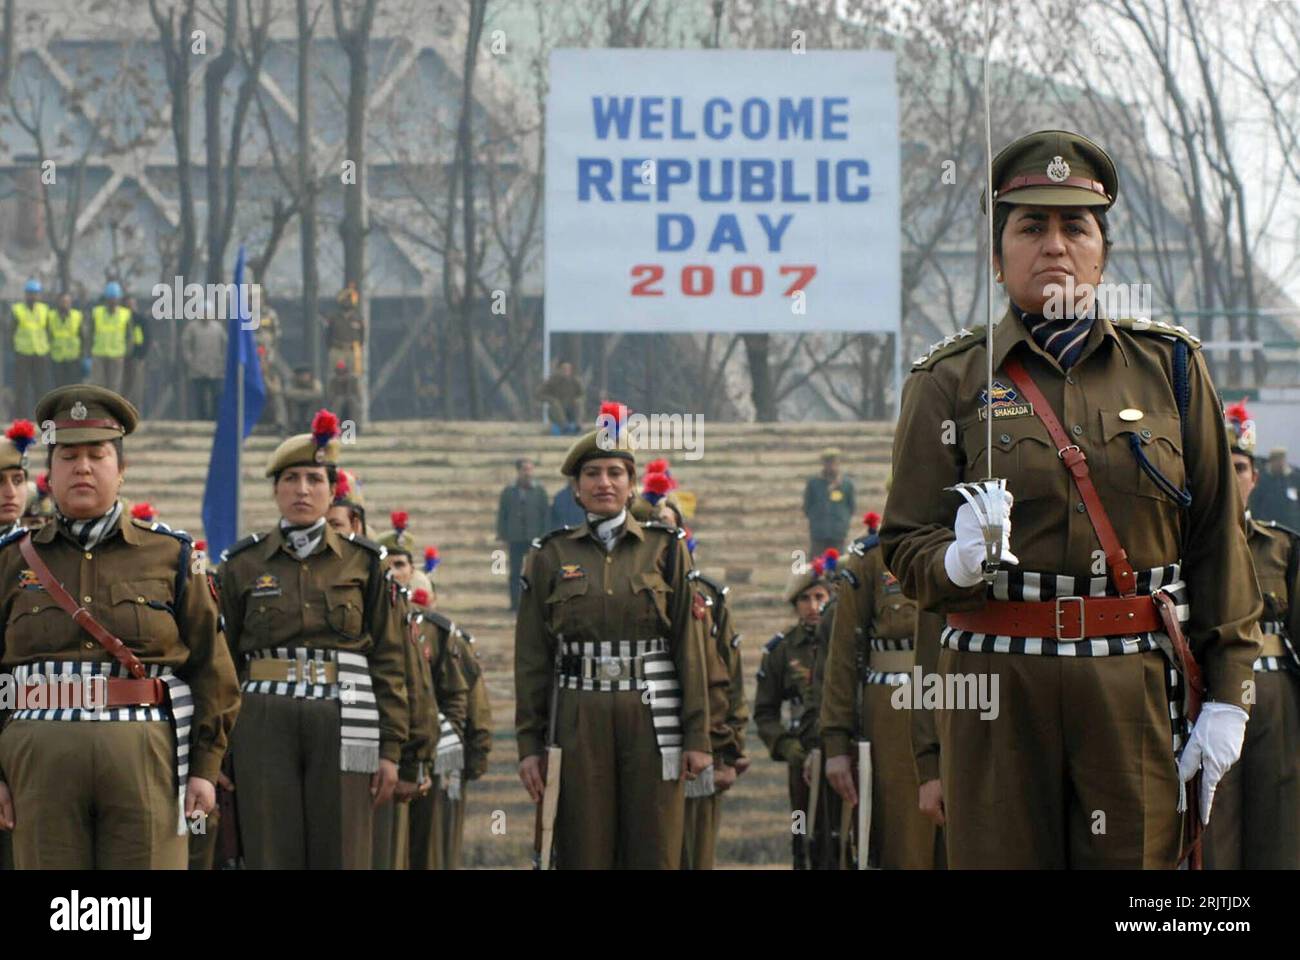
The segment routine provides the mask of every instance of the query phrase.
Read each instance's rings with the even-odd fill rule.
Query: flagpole
[[[235,478],[234,482],[235,502],[234,516],[236,521],[235,540],[240,537],[243,529],[242,520],[242,447],[244,438],[245,374],[244,340],[242,336],[244,311],[243,294],[243,285],[240,281],[236,286],[236,315],[237,328],[234,334],[237,344],[236,411],[235,457]],[[241,260],[243,251],[241,246]],[[238,280],[243,281],[241,275]]]

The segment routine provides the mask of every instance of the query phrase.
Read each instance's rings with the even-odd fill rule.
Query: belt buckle
[[[598,657],[604,677],[610,681],[621,679],[624,673],[624,666],[621,657]]]
[[[285,682],[290,683],[294,683],[298,682],[298,663],[296,659],[291,658],[284,661],[286,664],[286,675]]]
[[[1055,598],[1055,639],[1059,641],[1074,642],[1084,639],[1085,605],[1083,596],[1068,596]],[[1063,608],[1061,604],[1075,600],[1079,605],[1080,635],[1069,637],[1061,636]]]
[[[303,665],[304,682],[311,686],[324,681],[317,679],[317,670],[320,665],[315,659],[308,658]],[[323,671],[321,673],[323,679]]]

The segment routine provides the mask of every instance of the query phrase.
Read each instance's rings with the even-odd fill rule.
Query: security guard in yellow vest
[[[104,303],[96,305],[92,311],[93,329],[92,355],[93,359],[92,381],[115,391],[120,391],[123,383],[131,314],[129,309],[121,303],[122,287],[114,280],[106,285],[104,293]]]
[[[55,387],[75,384],[81,382],[81,364],[83,353],[82,329],[83,325],[83,312],[73,308],[71,294],[64,293],[59,296],[57,308],[48,311],[48,323],[49,354],[52,365],[52,373]]]
[[[11,306],[15,367],[15,388],[14,399],[20,415],[28,415],[48,387],[49,343],[47,333],[49,306],[39,299],[42,289],[40,280],[28,279],[24,287],[24,300]]]

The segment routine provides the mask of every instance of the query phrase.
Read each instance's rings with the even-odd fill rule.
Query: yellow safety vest
[[[12,304],[12,312],[17,322],[14,338],[14,348],[17,355],[42,356],[49,354],[49,345],[47,337],[47,319],[48,307],[45,303],[38,301],[29,308],[24,300]]]
[[[127,331],[130,319],[130,310],[123,305],[119,305],[111,316],[105,305],[101,304],[94,307],[92,314],[94,329],[94,337],[92,349],[93,356],[108,358],[124,358],[126,353]]]
[[[51,359],[56,362],[62,362],[80,359],[82,350],[81,329],[84,315],[80,310],[70,309],[67,315],[63,316],[56,310],[51,309],[48,315],[48,319]]]

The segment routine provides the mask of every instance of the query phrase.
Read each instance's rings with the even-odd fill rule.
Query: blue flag
[[[228,342],[225,376],[209,465],[202,510],[202,517],[209,557],[217,557],[238,539],[238,495],[242,444],[260,417],[266,394],[249,309],[249,298],[244,288],[245,248],[240,245],[234,276],[235,293],[233,314],[228,323]],[[238,423],[239,392],[242,385],[243,395],[243,423]]]

